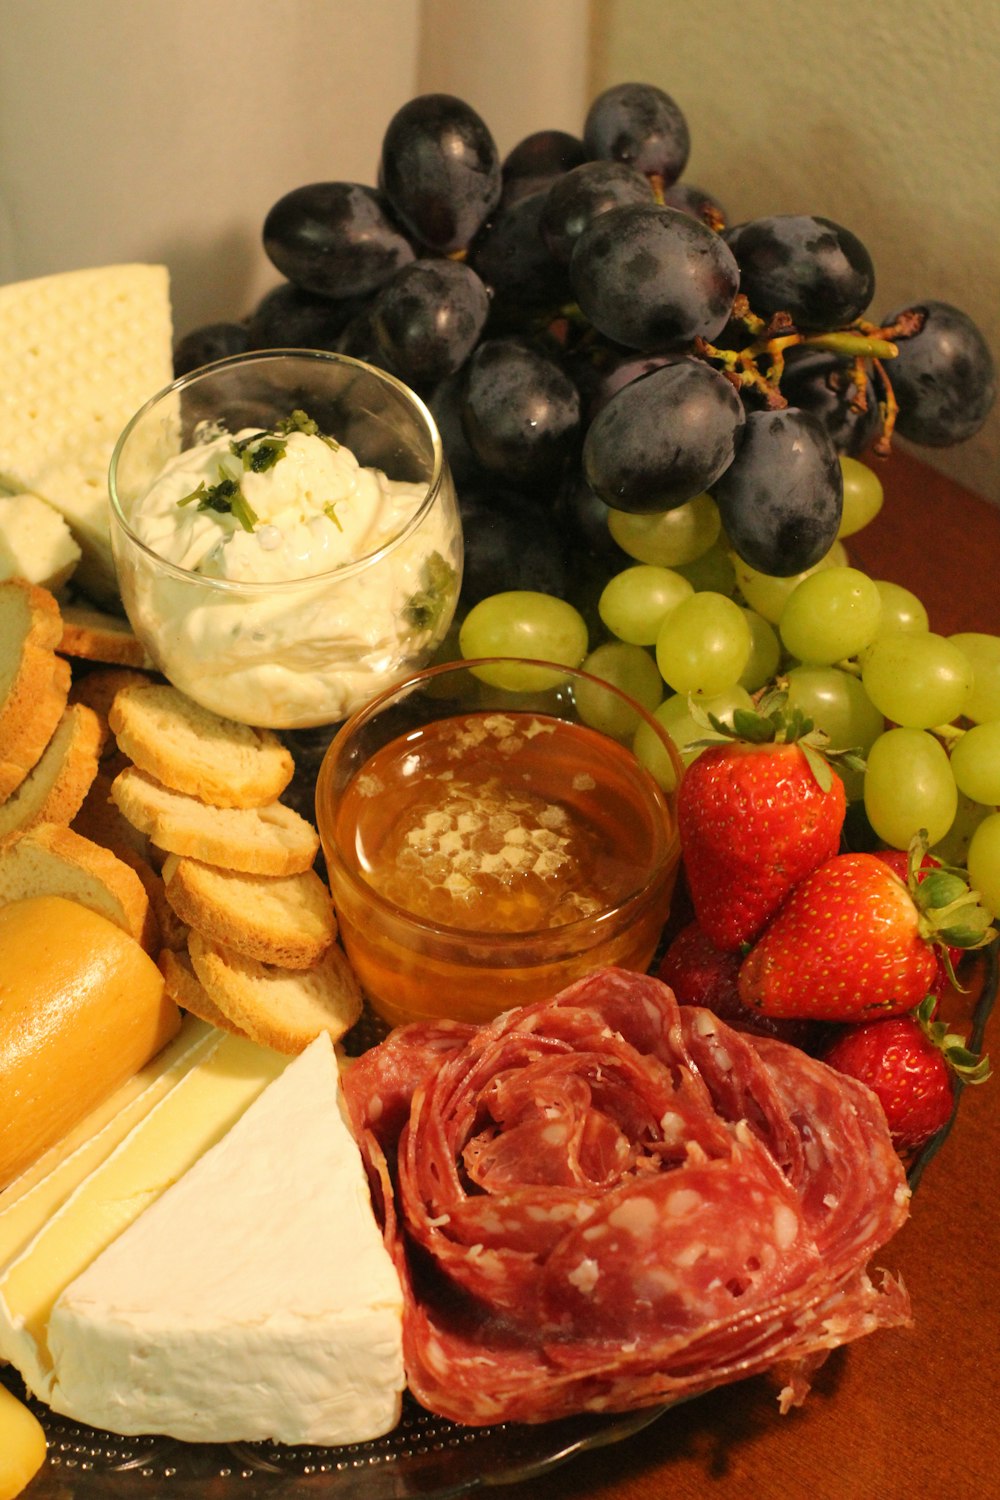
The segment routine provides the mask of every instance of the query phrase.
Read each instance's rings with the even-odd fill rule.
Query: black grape
[[[865,451],[879,432],[881,420],[876,389],[870,375],[864,379],[864,409],[853,406],[858,394],[853,363],[842,359],[832,352],[804,347],[789,348],[785,354],[785,368],[780,381],[780,391],[791,406],[810,412],[822,422],[839,453],[856,456]]]
[[[173,351],[173,363],[174,377],[178,378],[204,365],[229,356],[245,353],[251,348],[250,336],[244,324],[220,321],[201,326],[191,331],[176,342]]]
[[[489,309],[489,295],[482,281],[470,267],[457,261],[423,259],[403,268],[378,294],[371,309],[371,321],[379,345],[401,379],[419,386],[433,385],[460,368],[476,346],[486,322]]]
[[[494,293],[495,306],[494,324],[510,323],[515,327],[523,326],[525,311],[554,310],[571,297],[567,270],[552,259],[541,233],[541,219],[546,201],[546,194],[543,190],[502,207],[473,244],[468,262]]]
[[[465,403],[466,377],[464,368],[442,380],[427,397],[427,404],[435,420],[454,480],[460,486],[466,483],[484,481],[489,477],[470,446],[464,430],[462,415]]]
[[[607,337],[630,348],[649,350],[686,344],[698,336],[710,341],[726,325],[740,281],[736,262],[721,238],[700,222],[679,211],[655,205],[635,204],[614,208],[601,215],[578,237],[570,264],[570,278],[580,306],[586,317]]]
[[[502,164],[502,203],[507,204],[551,185],[554,180],[586,160],[586,151],[580,138],[563,131],[550,129],[537,131],[524,138],[509,152]]]
[[[768,575],[783,577],[803,571],[822,559],[836,538],[842,513],[843,477],[836,449],[820,420],[809,413],[790,407],[782,410],[751,413],[747,418],[739,451],[734,462],[710,489],[718,505],[725,532],[734,550],[749,566]]]
[[[379,194],[368,186],[352,183],[332,182],[305,185],[289,192],[270,209],[264,222],[264,247],[273,264],[287,279],[306,291],[343,299],[372,292],[415,256],[411,244],[392,221]]]
[[[896,339],[899,355],[884,364],[899,407],[896,429],[902,436],[922,445],[947,446],[967,440],[981,427],[996,400],[997,376],[992,354],[980,330],[966,314],[946,302],[932,300],[913,304],[912,309],[924,316],[921,330],[909,337]],[[883,322],[890,327],[908,310],[901,309]]]
[[[338,346],[338,340],[347,324],[361,309],[364,299],[358,298],[333,299],[304,291],[290,283],[284,283],[270,290],[260,301],[249,319],[248,328],[252,347],[257,349],[272,348],[310,348],[334,351]]]
[[[529,497],[498,487],[496,482],[461,487],[457,490],[464,537],[464,563],[459,612],[464,613],[484,597],[512,588],[533,590],[566,598],[569,577],[567,555],[563,540],[552,517]]]
[[[860,317],[871,301],[875,284],[874,267],[867,249],[851,231],[825,218],[801,215],[780,215],[755,219],[722,232],[739,265],[741,288],[754,312],[766,318],[780,311],[786,312],[798,328],[813,330],[829,330],[841,327]]]
[[[655,202],[648,177],[628,166],[617,162],[594,161],[585,163],[558,178],[548,190],[540,224],[542,236],[552,256],[563,264],[569,263],[575,243],[584,229],[602,213],[622,204],[650,203]]]
[[[587,414],[591,421],[602,407],[623,387],[669,364],[674,364],[688,357],[680,353],[644,354],[627,353],[607,362],[588,390]]]
[[[663,201],[665,205],[676,209],[700,220],[713,230],[719,230],[725,225],[728,216],[722,206],[715,197],[702,189],[679,180],[663,191]]]
[[[557,364],[522,341],[513,339],[486,339],[468,362],[463,426],[471,448],[484,467],[515,485],[547,483],[557,476],[577,446],[580,423],[580,400],[575,386]]]
[[[708,365],[690,358],[658,369],[627,385],[608,401],[589,427],[583,448],[583,468],[588,484],[606,504],[632,513],[654,513],[672,509],[703,493],[734,461],[738,434],[744,422],[743,408],[733,383]]]
[[[496,145],[485,123],[469,105],[454,96],[439,93],[419,96],[401,107],[390,122],[382,142],[380,179],[389,200],[406,227],[425,246],[446,253],[466,248],[499,200],[501,189],[501,167]]]
[[[674,182],[684,170],[690,149],[689,131],[683,114],[673,99],[658,87],[640,83],[623,83],[607,89],[592,102],[585,121],[584,142],[590,156],[624,162],[649,175],[655,174],[665,186]]]

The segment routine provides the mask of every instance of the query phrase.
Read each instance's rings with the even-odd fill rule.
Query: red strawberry
[[[658,977],[670,987],[681,1004],[706,1007],[735,1029],[754,1034],[773,1036],[804,1047],[811,1029],[807,1023],[768,1017],[744,1005],[739,996],[737,981],[742,956],[737,952],[721,950],[715,947],[696,922],[690,923],[681,930],[669,945],[657,971]]]
[[[754,743],[734,742],[707,747],[688,767],[678,793],[678,819],[686,872],[697,919],[713,944],[730,951],[754,939],[800,879],[837,852],[845,811],[844,783],[799,743]]]
[[[876,857],[885,862],[904,883],[908,883],[912,873],[920,883],[934,870],[942,869],[941,861],[928,853],[919,850],[919,860],[915,872],[911,870],[911,855],[907,850],[885,849],[872,851]],[[947,947],[945,951],[937,953],[937,974],[930,988],[938,998],[950,994],[953,988],[953,977],[957,970],[964,950],[957,947]]]
[[[956,1077],[973,1084],[984,1082],[990,1073],[989,1061],[968,1051],[963,1037],[949,1033],[945,1023],[932,1020],[933,998],[926,1000],[914,1014],[884,1019],[846,1028],[825,1054],[825,1061],[839,1071],[863,1082],[879,1095],[896,1149],[902,1156],[920,1149],[950,1118],[954,1102]]]
[[[991,941],[990,917],[958,876],[941,871],[908,888],[877,856],[861,853],[835,856],[803,879],[741,966],[739,984],[740,999],[770,1015],[846,1021],[903,1013],[920,1003],[929,993],[937,974],[936,942],[975,948]]]

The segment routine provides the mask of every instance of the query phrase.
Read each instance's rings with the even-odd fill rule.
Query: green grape
[[[681,601],[693,594],[692,585],[678,573],[668,568],[639,563],[617,574],[608,581],[598,601],[598,611],[603,622],[612,633],[622,641],[641,646],[653,645],[666,618]]]
[[[608,642],[599,646],[585,658],[581,670],[619,690],[617,694],[600,685],[579,679],[574,682],[574,701],[581,719],[591,727],[623,741],[631,740],[642,717],[632,703],[618,695],[623,694],[649,712],[657,708],[663,698],[663,683],[655,662],[649,652],[638,646],[620,642]]]
[[[950,829],[957,811],[958,795],[947,754],[938,740],[924,730],[900,727],[891,729],[877,739],[869,751],[864,790],[865,810],[874,831],[887,845],[905,850],[921,828],[926,831],[929,844],[937,844]]]
[[[777,634],[771,624],[752,609],[745,609],[744,614],[751,629],[751,654],[739,679],[740,685],[750,693],[755,692],[776,675],[781,657],[781,645]]]
[[[642,720],[636,730],[631,746],[636,757],[665,793],[673,792],[678,783],[679,759],[670,751],[672,743],[665,729],[657,722],[662,706],[652,714],[655,725]]]
[[[965,732],[952,748],[951,757],[952,772],[960,792],[977,802],[994,806],[1000,804],[1000,720],[994,720],[974,726]]]
[[[833,566],[844,567],[850,566],[849,555],[843,542],[838,539],[834,541],[829,551],[821,561],[821,566],[829,567]]]
[[[744,611],[730,598],[710,592],[695,593],[677,605],[665,621],[656,642],[656,660],[663,678],[676,692],[715,695],[737,683],[750,655],[752,636]]]
[[[608,515],[608,526],[611,536],[621,549],[641,562],[658,566],[673,567],[694,562],[710,549],[718,538],[721,526],[717,504],[708,494],[702,494],[673,509],[663,512],[646,514],[625,512],[611,508]]]
[[[974,678],[969,660],[959,648],[945,638],[930,632],[911,633],[897,631],[876,639],[864,656],[862,663],[862,681],[871,701],[891,720],[899,725],[919,729],[947,723],[963,713]]]
[[[966,796],[959,794],[957,811],[948,832],[931,848],[931,852],[944,863],[959,866],[966,866],[970,842],[980,823],[992,813],[993,809],[977,802]]]
[[[875,580],[882,606],[881,615],[876,637],[895,632],[919,633],[929,629],[929,618],[925,607],[915,594],[898,584],[884,580]]]
[[[758,572],[733,554],[732,558],[735,574],[736,585],[748,605],[772,624],[777,624],[789,596],[799,582],[819,571],[831,566],[828,554],[811,568],[787,577],[778,577]]]
[[[691,583],[695,591],[712,591],[728,596],[736,589],[736,574],[726,541],[720,539],[698,558],[690,563],[676,565],[676,570]]]
[[[968,873],[971,886],[978,891],[984,904],[995,919],[1000,917],[1000,812],[995,812],[986,817],[979,825],[972,837],[968,854]]]
[[[791,655],[804,663],[826,665],[855,656],[872,642],[878,629],[882,601],[875,583],[859,569],[834,566],[822,570],[798,583],[787,599],[779,621],[780,637]]]
[[[459,648],[464,658],[501,656],[556,663],[569,668],[577,668],[587,653],[588,637],[586,622],[577,610],[563,600],[536,591],[512,590],[489,596],[474,605],[460,627]],[[520,662],[511,662],[474,670],[476,676],[493,685],[513,691],[542,691],[563,681],[563,674]]]
[[[978,723],[1000,718],[1000,635],[977,632],[952,634],[948,639],[964,653],[973,669],[974,680],[971,692],[964,706],[964,715]]]
[[[799,708],[827,737],[830,750],[856,750],[864,757],[885,727],[884,717],[873,705],[856,677],[835,667],[797,666],[786,674],[789,707]],[[834,761],[834,768],[843,781],[848,801],[859,802],[864,794],[864,771]]]
[[[882,508],[884,493],[880,479],[869,466],[852,457],[841,456],[839,460],[843,476],[843,510],[837,538],[852,535],[870,523]]]
[[[653,715],[669,734],[684,764],[688,765],[703,752],[704,744],[692,749],[694,742],[712,738],[712,732],[692,716],[692,704],[732,727],[734,714],[739,709],[752,710],[754,705],[749,693],[742,687],[736,685],[714,696],[675,694],[664,701]]]

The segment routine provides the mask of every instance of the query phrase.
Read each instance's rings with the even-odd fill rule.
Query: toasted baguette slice
[[[69,665],[49,652],[30,647],[26,659],[35,662],[37,670],[29,665],[26,676],[35,682],[32,714],[24,722],[19,735],[0,739],[0,802],[6,800],[21,784],[40,759],[66,708],[71,678]]]
[[[129,846],[117,851],[120,859],[132,868],[142,884],[157,922],[161,950],[186,951],[189,928],[174,911],[167,899],[162,875],[154,868],[148,859]]]
[[[66,709],[42,757],[14,794],[0,805],[0,839],[43,822],[70,823],[77,814],[96,775],[102,740],[102,728],[97,715],[82,703]]]
[[[156,919],[138,874],[114,854],[60,824],[40,823],[22,834],[13,836],[0,852],[0,905],[35,896],[62,896],[90,908],[114,922],[151,953],[158,952],[160,945]]]
[[[56,727],[62,708],[52,717],[51,689],[54,671],[54,649],[62,630],[59,607],[51,593],[19,577],[0,582],[0,761],[5,764],[3,796],[7,797],[35,762]]]
[[[220,808],[262,807],[278,799],[295,774],[292,756],[273,733],[225,719],[198,705],[169,684],[142,682],[127,686],[115,696],[108,718],[120,747],[140,769],[168,787]]]
[[[211,999],[195,973],[188,953],[167,948],[161,952],[158,963],[168,994],[179,1007],[211,1025],[235,1035],[246,1035]]]
[[[111,789],[115,776],[126,767],[119,763],[112,771],[111,764],[104,763],[100,765],[96,776],[72,822],[75,831],[127,860],[130,851],[144,858],[148,857],[149,839],[125,818],[111,799]]]
[[[128,767],[112,782],[111,797],[125,817],[162,850],[245,873],[284,876],[303,872],[312,866],[320,845],[316,830],[296,812],[278,801],[261,808],[218,808],[166,787],[135,767]]]
[[[166,896],[175,913],[188,926],[252,959],[289,968],[306,969],[318,962],[336,937],[336,922],[329,892],[320,877],[312,870],[286,877],[257,876],[224,869],[195,860],[169,855],[163,868]]]
[[[318,964],[307,970],[293,970],[261,964],[191,931],[188,947],[194,971],[215,1005],[254,1042],[283,1053],[299,1053],[322,1031],[326,1031],[336,1043],[361,1015],[362,1001],[359,985],[342,950],[334,943]]]
[[[153,666],[143,646],[135,636],[128,621],[116,615],[92,607],[73,604],[63,607],[63,627],[58,649],[62,654],[106,664],[139,669],[149,669]]]
[[[85,703],[104,719],[108,720],[112,704],[117,693],[125,687],[148,682],[150,677],[140,671],[132,668],[116,666],[100,666],[88,671],[84,671],[74,680],[70,693],[70,701]]]

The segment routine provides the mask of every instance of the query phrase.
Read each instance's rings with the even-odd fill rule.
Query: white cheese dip
[[[408,530],[428,494],[424,485],[390,480],[378,469],[362,467],[350,450],[314,433],[265,434],[248,429],[212,437],[170,458],[130,512],[129,527],[146,548],[188,576],[160,568],[138,550],[118,562],[132,625],[165,675],[192,698],[226,717],[273,727],[300,727],[339,720],[412,667],[421,665],[445,633],[454,611],[461,574],[461,531],[450,480],[412,529]],[[388,550],[365,566],[354,566],[383,547]]]

